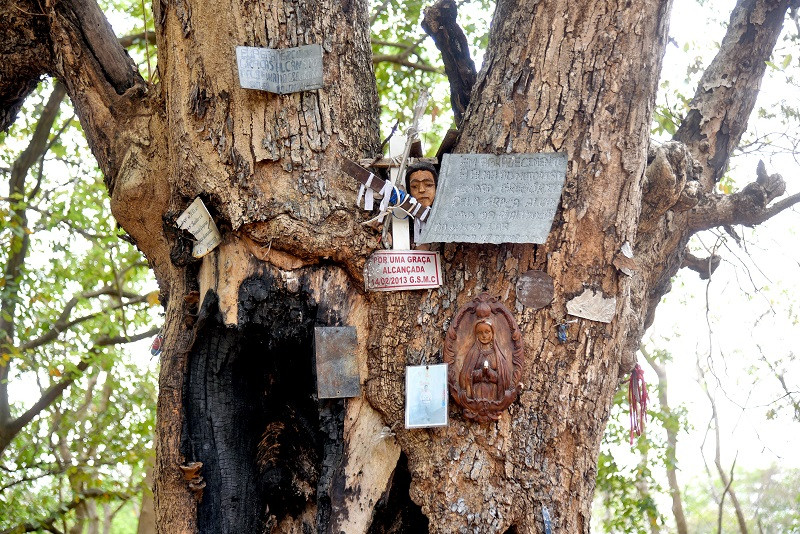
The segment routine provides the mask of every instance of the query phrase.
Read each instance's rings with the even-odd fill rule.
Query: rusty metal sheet
[[[360,396],[361,392],[358,365],[356,357],[357,339],[355,327],[315,327],[315,353],[317,377],[318,398],[343,398]]]
[[[517,300],[526,306],[536,309],[542,308],[548,305],[552,302],[554,295],[554,283],[552,278],[546,272],[535,270],[531,270],[520,275],[516,287]]]

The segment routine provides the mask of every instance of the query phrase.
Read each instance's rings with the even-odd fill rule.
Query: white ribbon
[[[374,204],[374,192],[371,188],[371,183],[375,175],[371,173],[367,180],[366,184],[363,184],[360,186],[357,200],[357,206],[361,205],[362,196],[364,199],[364,209],[368,211],[372,211]]]
[[[385,216],[388,212],[388,206],[391,196],[392,191],[398,189],[388,181],[387,181],[384,186],[379,193],[383,195],[383,197],[379,206],[379,210],[380,214],[378,220],[382,223]]]

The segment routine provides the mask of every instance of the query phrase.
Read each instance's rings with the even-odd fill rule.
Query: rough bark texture
[[[542,506],[548,507],[555,531],[588,532],[590,505],[596,471],[596,454],[620,368],[626,338],[640,329],[629,295],[629,280],[610,265],[621,244],[635,239],[648,141],[649,119],[666,33],[667,3],[647,3],[630,10],[612,3],[585,5],[559,1],[520,5],[515,2],[498,2],[488,51],[467,112],[458,152],[499,153],[549,151],[566,151],[570,162],[561,207],[545,245],[443,245],[442,250],[448,287],[418,295],[380,295],[373,299],[371,344],[381,349],[370,357],[369,397],[391,424],[401,422],[403,365],[437,357],[447,322],[458,307],[484,289],[500,297],[516,314],[525,343],[527,366],[523,373],[524,392],[497,424],[481,426],[454,415],[448,429],[397,432],[412,473],[411,493],[431,522],[431,532],[502,532],[514,525],[518,532],[542,531]],[[618,299],[616,319],[609,325],[582,320],[571,329],[572,340],[563,346],[556,341],[556,325],[566,318],[565,303],[588,286]],[[514,288],[518,275],[530,269],[546,270],[556,281],[556,297],[549,309],[537,312],[516,303]]]
[[[31,1],[2,1],[0,5],[0,18],[3,22],[3,38],[0,42],[0,63],[12,68],[3,68],[0,78],[0,131],[7,129],[13,122],[24,100],[37,84],[41,76],[47,72],[51,59],[51,50],[49,43],[47,21],[38,3]]]
[[[160,532],[541,532],[545,506],[557,532],[587,532],[599,444],[618,377],[632,367],[635,350],[670,277],[682,265],[686,240],[698,228],[743,221],[755,223],[798,201],[793,198],[769,205],[781,192],[781,178],[760,169],[754,184],[736,197],[718,197],[709,189],[743,130],[763,69],[763,56],[774,43],[788,1],[742,0],[712,79],[737,79],[729,93],[727,82],[699,91],[682,142],[647,151],[650,118],[666,37],[670,2],[499,1],[494,15],[489,48],[471,95],[456,152],[498,153],[565,152],[570,160],[561,202],[548,241],[541,245],[441,245],[446,284],[438,290],[364,294],[361,273],[366,257],[380,245],[380,232],[360,224],[365,217],[353,208],[357,186],[338,171],[340,158],[375,157],[378,146],[377,99],[372,71],[366,2],[332,0],[216,3],[199,0],[157,1],[154,6],[160,86],[154,87],[141,80],[91,1],[64,0],[46,5],[44,14],[14,12],[14,45],[1,45],[0,124],[6,125],[40,73],[49,72],[63,80],[106,179],[115,217],[146,255],[158,278],[167,315],[158,407],[155,478],[156,522]],[[445,331],[456,309],[483,290],[496,295],[515,313],[527,351],[521,396],[495,424],[470,423],[451,407],[449,428],[407,431],[403,427],[405,365],[439,361]],[[283,47],[320,43],[324,51],[324,89],[282,96],[239,88],[234,46]],[[358,334],[357,356],[366,394],[359,398],[327,402],[316,398],[311,333],[315,325],[354,325]],[[222,231],[223,243],[200,261],[191,257],[191,237],[176,227],[176,217],[199,195]],[[582,319],[570,326],[568,342],[558,343],[555,328],[566,319],[566,302],[588,289],[616,300],[616,315],[609,324]],[[539,312],[519,304],[513,291],[519,274],[531,269],[546,271],[555,280],[555,300]],[[625,241],[636,247],[634,276],[622,275],[613,263]],[[745,52],[761,54],[745,65],[736,63]],[[12,71],[35,55],[30,71]],[[739,93],[747,95],[741,107],[730,107]]]

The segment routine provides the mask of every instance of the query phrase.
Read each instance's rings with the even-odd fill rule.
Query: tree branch
[[[22,533],[35,532],[42,529],[52,530],[54,528],[53,524],[63,515],[81,505],[88,500],[104,497],[115,498],[125,500],[131,498],[130,494],[99,489],[88,489],[75,496],[46,518],[39,521],[34,521],[18,525],[11,528],[0,531],[0,534],[18,534]]]
[[[673,139],[685,143],[690,149],[694,159],[704,166],[701,187],[703,192],[710,193],[726,170],[730,156],[738,144],[746,128],[748,119],[753,109],[766,66],[781,31],[790,0],[739,0],[731,15],[727,31],[717,55],[703,74],[686,116]]]
[[[22,201],[26,188],[26,179],[31,166],[44,155],[48,148],[48,138],[65,95],[65,88],[60,83],[56,83],[42,111],[28,145],[13,163],[9,183],[9,195],[13,201],[10,211],[10,223],[24,232],[10,236],[12,244],[3,274],[5,290],[0,301],[0,346],[4,344],[13,345],[14,341],[16,313],[19,296],[19,287],[17,283],[21,276],[24,263],[27,256],[30,240],[28,233],[24,231],[28,223],[26,206]],[[10,419],[8,397],[8,385],[9,365],[0,366],[0,427]],[[20,202],[13,202],[15,196]]]
[[[126,154],[136,150],[149,135],[146,117],[150,114],[149,103],[143,99],[148,87],[94,0],[66,0],[52,4],[49,33],[53,46],[55,62],[50,69],[66,86],[82,125],[90,146],[104,175],[109,191],[112,195],[117,174],[122,171],[121,164]]]
[[[668,400],[668,383],[666,369],[647,351],[645,347],[641,346],[640,351],[648,363],[654,370],[658,378],[658,396],[661,409],[665,417],[664,427],[667,434],[667,444],[665,464],[672,503],[672,509],[676,524],[678,534],[687,534],[688,532],[685,515],[682,504],[681,490],[677,477],[677,460],[676,453],[678,428],[669,421],[673,415]]]
[[[130,47],[138,42],[146,42],[151,45],[156,45],[156,40],[154,32],[139,32],[141,33],[127,35],[119,38],[118,40],[121,46],[125,48],[129,48]]]
[[[701,385],[710,403],[712,411],[711,421],[713,421],[715,430],[715,455],[714,462],[716,467],[721,481],[724,487],[722,494],[719,500],[719,509],[718,532],[721,532],[722,509],[726,493],[730,495],[735,511],[741,534],[747,534],[747,527],[741,507],[735,492],[732,486],[733,478],[733,471],[736,463],[736,459],[734,459],[729,476],[723,468],[721,460],[721,443],[719,419],[716,405],[714,397],[711,393],[705,380],[705,375],[700,367],[698,362],[698,369],[701,379]]]
[[[372,57],[373,64],[377,64],[383,62],[387,62],[414,69],[426,72],[438,73],[441,74],[441,70],[422,62],[413,62],[407,59],[406,54],[377,54]]]
[[[85,315],[72,320],[68,320],[72,311],[80,300],[92,298],[104,295],[119,297],[119,293],[112,286],[107,286],[100,289],[82,293],[73,297],[66,305],[56,321],[47,332],[38,337],[20,345],[19,349],[24,351],[34,349],[56,339],[60,333],[76,325],[122,307],[143,302],[147,299],[147,295],[140,295],[133,293],[125,292],[121,295],[128,300],[103,309],[95,313]]]
[[[706,258],[700,258],[694,255],[687,249],[684,256],[682,267],[686,267],[698,273],[701,279],[705,280],[709,279],[721,263],[721,258],[718,254],[713,254]]]
[[[457,128],[461,127],[463,117],[469,103],[471,91],[475,83],[477,76],[474,62],[471,58],[467,41],[464,33],[457,22],[457,7],[454,0],[438,0],[435,4],[425,9],[422,24],[422,28],[433,40],[442,55],[445,71],[450,83],[451,105],[453,110]]]
[[[44,391],[38,401],[21,415],[0,429],[0,454],[5,449],[13,438],[35,417],[43,410],[51,404],[88,368],[92,361],[91,355],[96,354],[101,347],[133,342],[153,336],[159,332],[158,327],[147,331],[127,337],[99,337],[86,355],[77,365],[75,370],[65,373],[61,380]]]
[[[770,206],[770,202],[785,192],[785,182],[779,174],[767,175],[763,162],[759,162],[756,181],[749,184],[741,191],[730,195],[708,194],[689,213],[689,228],[691,232],[710,229],[718,226],[742,224],[748,226],[754,226],[764,222],[776,215],[800,202],[800,194],[794,194]]]
[[[5,131],[14,121],[25,99],[36,86],[42,76],[47,70],[52,58],[48,40],[36,37],[47,34],[47,18],[35,0],[21,0],[14,2],[0,2],[0,16],[3,37],[0,41],[0,131]]]

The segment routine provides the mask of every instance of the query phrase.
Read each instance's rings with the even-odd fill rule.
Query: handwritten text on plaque
[[[221,243],[221,236],[212,218],[199,196],[192,203],[181,215],[177,220],[178,227],[187,230],[194,235],[196,241],[192,253],[195,258],[200,258],[207,254]]]

